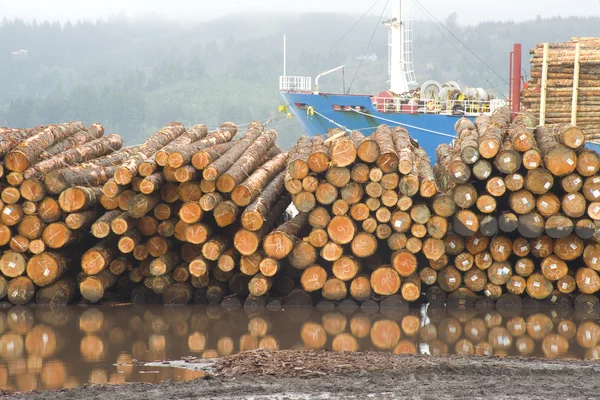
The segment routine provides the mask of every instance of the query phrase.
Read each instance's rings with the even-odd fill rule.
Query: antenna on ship
[[[388,41],[388,65],[390,85],[390,91],[395,94],[406,93],[409,89],[409,84],[416,84],[415,74],[413,64],[413,25],[408,0],[392,0],[392,19],[383,23],[389,28]]]

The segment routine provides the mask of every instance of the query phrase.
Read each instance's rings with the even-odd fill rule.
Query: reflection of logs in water
[[[596,300],[569,312],[558,309],[548,314],[530,308],[527,313],[491,311],[481,312],[475,309],[453,310],[430,306],[425,314],[417,310],[374,308],[369,314],[343,308],[324,312],[311,308],[291,308],[283,312],[271,312],[264,309],[229,312],[220,307],[196,308],[129,307],[101,308],[33,308],[18,307],[0,312],[0,389],[39,390],[75,387],[88,383],[157,382],[168,379],[178,381],[202,377],[202,372],[146,366],[142,363],[179,359],[183,357],[214,358],[256,349],[324,349],[342,352],[379,351],[407,354],[557,357],[583,359],[600,359],[600,314],[593,306]]]

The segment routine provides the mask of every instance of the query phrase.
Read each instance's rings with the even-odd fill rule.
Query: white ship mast
[[[409,4],[409,0],[392,0],[392,19],[384,23],[389,27],[388,46],[389,73],[390,85],[390,91],[396,94],[400,94],[409,91],[409,84],[416,84],[413,64],[412,41],[413,37],[412,20],[410,16]]]

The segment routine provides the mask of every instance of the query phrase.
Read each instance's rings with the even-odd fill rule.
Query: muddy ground
[[[19,399],[146,399],[150,398],[171,399],[302,399],[306,398],[329,399],[377,399],[400,398],[435,399],[555,399],[559,398],[582,399],[598,398],[600,394],[600,362],[532,359],[454,356],[401,356],[384,353],[338,353],[323,351],[272,351],[260,350],[235,355],[218,360],[209,365],[211,372],[207,378],[182,383],[166,382],[157,385],[137,383],[117,386],[101,385],[52,392],[0,393],[0,398]],[[199,367],[193,362],[187,362],[190,367]]]

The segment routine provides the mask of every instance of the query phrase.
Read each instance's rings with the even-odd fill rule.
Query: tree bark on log
[[[236,186],[244,181],[252,173],[264,163],[272,158],[281,151],[274,145],[277,134],[274,130],[267,130],[264,134],[260,135],[243,153],[228,170],[219,176],[216,183],[217,190],[223,193],[230,193]],[[209,165],[205,172],[211,167]]]
[[[70,123],[55,125],[51,125],[32,136],[27,138],[5,156],[5,166],[11,171],[22,172],[36,163],[43,151],[71,136],[77,132],[84,129],[82,122],[72,122]]]
[[[137,176],[139,167],[145,160],[149,158],[162,148],[174,140],[185,132],[184,126],[179,123],[170,123],[157,132],[142,144],[137,150],[127,161],[120,165],[115,173],[114,178],[116,182],[121,185],[125,185],[131,182],[134,177]]]
[[[292,250],[294,245],[298,239],[297,236],[303,228],[307,225],[308,219],[308,214],[304,213],[299,213],[293,218],[275,229],[264,238],[263,243],[263,249],[269,257],[279,260],[287,256]]]

